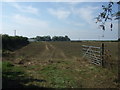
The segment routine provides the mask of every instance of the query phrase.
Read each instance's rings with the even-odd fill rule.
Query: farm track
[[[43,44],[42,47],[40,45],[40,44],[36,46],[35,47],[31,47],[31,45],[29,45],[21,49],[20,51],[18,50],[15,56],[16,56],[15,61],[16,62],[18,63],[21,62],[24,64],[25,64],[28,63],[26,64],[31,63],[38,64],[38,62],[41,63],[45,62],[45,63],[49,61],[52,61],[58,59],[56,60],[60,59],[64,60],[68,58],[67,57],[64,52],[60,49],[51,44],[52,43],[46,42],[42,42],[41,44]],[[29,52],[26,52],[30,50],[31,49],[29,48],[33,49]],[[19,59],[18,56],[21,56]],[[40,46],[41,48],[39,48]]]
[[[57,48],[51,44],[47,42],[45,42],[45,49],[41,56],[43,57],[41,58],[47,57],[48,60],[50,60],[54,59],[58,57],[64,58],[65,60],[66,57],[63,51]]]

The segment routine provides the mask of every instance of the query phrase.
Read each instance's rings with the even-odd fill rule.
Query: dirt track
[[[67,57],[64,52],[65,51],[63,51],[60,49],[56,47],[48,42],[43,42],[41,43],[35,44],[35,45],[34,47],[34,43],[30,44],[27,46],[21,49],[16,51],[15,54],[16,52],[15,59],[15,63],[20,63],[24,64],[27,63],[27,64],[31,63],[29,64],[34,63],[35,65],[35,63],[37,64],[39,62],[48,62],[48,61],[52,62],[50,61],[62,59],[63,60],[67,59]]]
[[[66,57],[63,51],[58,48],[57,48],[51,44],[47,42],[43,42],[45,43],[45,48],[42,54],[41,53],[41,58],[47,57],[45,58],[51,60],[57,58],[61,58],[65,59]]]

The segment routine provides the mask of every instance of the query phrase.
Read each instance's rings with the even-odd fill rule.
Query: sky
[[[117,21],[113,21],[113,31],[111,31],[109,26],[109,22],[106,22],[106,31],[104,31],[100,29],[98,24],[95,23],[95,19],[94,19],[101,11],[102,13],[102,7],[100,6],[105,5],[109,3],[103,2],[2,2],[2,13],[0,16],[0,17],[2,20],[2,22],[0,22],[2,26],[2,28],[0,28],[1,33],[3,34],[14,35],[14,30],[16,30],[16,34],[19,36],[23,36],[31,38],[33,37],[40,36],[45,36],[50,35],[51,37],[56,36],[63,36],[67,35],[71,40],[103,40],[101,39],[108,40],[117,40],[118,36],[118,23]],[[113,12],[119,11],[118,10],[118,8],[116,4],[114,4],[113,8]],[[103,36],[104,34],[104,38]]]

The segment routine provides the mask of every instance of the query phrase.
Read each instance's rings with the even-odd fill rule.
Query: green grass
[[[74,78],[74,75],[70,75],[71,71],[69,70],[61,69],[58,67],[56,66],[58,65],[50,65],[48,66],[47,66],[40,71],[39,73],[45,76],[47,77],[45,78],[49,81],[48,82],[52,84],[52,87],[57,88],[67,88],[71,87],[75,88],[79,87],[77,85],[77,83]]]
[[[14,80],[20,76],[24,75],[24,68],[16,66],[14,66],[11,62],[7,61],[3,61],[2,64],[2,68],[3,78],[8,78],[12,79],[10,78],[14,79]]]
[[[33,78],[32,78],[29,76],[27,74],[24,67],[18,66],[14,66],[11,62],[5,61],[3,61],[2,64],[2,84],[3,86],[2,87],[3,89],[8,88],[29,88],[27,87],[32,88],[40,88],[40,85],[39,87],[35,85],[25,85],[28,83],[32,81],[34,82],[35,80],[37,83],[37,80]]]

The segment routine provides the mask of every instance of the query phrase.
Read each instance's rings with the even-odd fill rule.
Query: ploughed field
[[[119,87],[118,76],[118,70],[117,66],[118,62],[118,42],[104,42],[105,44],[105,48],[110,49],[109,53],[111,54],[110,60],[107,61],[111,63],[112,63],[112,67],[108,67],[104,68],[89,63],[86,58],[82,58],[83,54],[81,45],[91,45],[100,46],[102,42],[94,42],[90,41],[92,42],[33,42],[22,48],[13,52],[9,52],[7,51],[5,56],[3,56],[3,64],[2,62],[3,70],[3,88],[11,88],[15,87],[21,88],[19,87],[30,88],[117,88]]]

